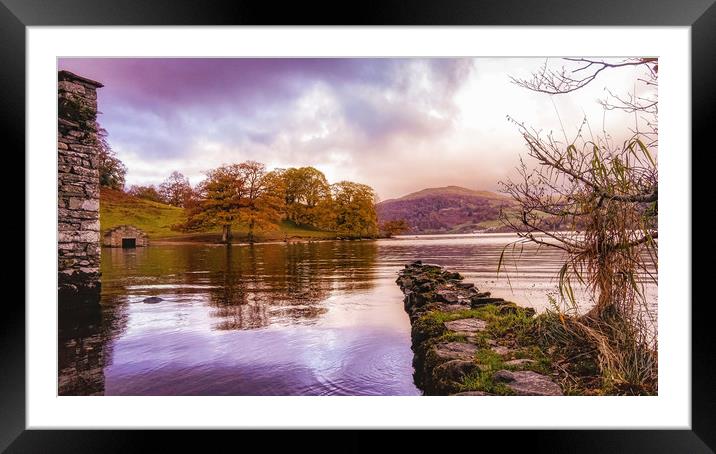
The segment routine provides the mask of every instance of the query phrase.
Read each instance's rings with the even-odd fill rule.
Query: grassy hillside
[[[123,192],[106,188],[101,188],[100,199],[100,226],[102,233],[109,229],[119,225],[128,224],[135,226],[143,230],[152,238],[158,238],[175,236],[180,233],[171,230],[169,226],[181,222],[183,218],[183,209],[160,203],[133,197]]]
[[[219,229],[211,229],[202,232],[186,233],[171,230],[171,226],[183,221],[184,213],[183,209],[160,203],[134,197],[123,192],[102,187],[100,201],[100,225],[102,233],[116,226],[126,224],[135,226],[145,231],[151,239],[173,239],[187,241],[201,241],[214,242],[220,239]],[[256,233],[257,241],[267,241],[300,238],[318,239],[335,237],[335,233],[317,230],[307,226],[298,225],[290,221],[282,221],[274,230]],[[247,236],[247,227],[239,225],[234,225],[233,230],[235,241],[240,241]]]

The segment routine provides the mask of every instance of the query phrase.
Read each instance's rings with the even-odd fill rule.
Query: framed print
[[[710,1],[681,5],[632,1],[617,6],[551,1],[549,16],[537,4],[458,2],[416,5],[408,12],[393,1],[353,16],[313,17],[313,7],[275,11],[246,3],[160,6],[85,2],[2,2],[6,135],[26,150],[26,308],[8,308],[4,328],[3,447],[12,451],[128,449],[140,435],[125,429],[482,429],[481,436],[504,440],[500,428],[521,430],[517,449],[559,449],[713,452],[714,400],[707,310],[692,296],[692,138],[704,137],[713,111],[712,50],[716,11]],[[368,449],[362,435],[352,434],[351,449]]]

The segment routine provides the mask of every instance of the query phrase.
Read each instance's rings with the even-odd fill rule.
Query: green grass
[[[293,236],[303,238],[336,238],[336,232],[325,231],[316,229],[310,226],[298,225],[291,221],[282,221],[279,225],[278,233],[280,237],[287,236],[290,238]],[[269,235],[271,232],[267,232]]]
[[[487,347],[477,351],[475,355],[476,362],[479,364],[479,370],[468,375],[463,380],[461,386],[461,391],[481,391],[497,395],[508,395],[513,394],[512,390],[503,383],[494,382],[493,374],[499,370],[506,368],[502,357]]]
[[[221,234],[220,228],[213,228],[198,232],[186,233],[170,229],[174,225],[181,223],[184,219],[184,209],[131,196],[123,192],[102,187],[100,199],[100,225],[102,233],[116,226],[127,224],[137,227],[146,232],[150,239],[177,240],[203,242],[219,242]],[[291,221],[282,221],[274,230],[258,231],[255,236],[257,241],[273,241],[297,239],[329,239],[337,237],[334,232],[321,231],[308,226],[298,225]],[[235,242],[246,240],[248,236],[248,227],[237,224],[232,227]]]
[[[459,385],[460,391],[481,391],[498,395],[509,395],[514,393],[508,386],[493,379],[494,373],[501,369],[512,370],[531,370],[548,376],[552,371],[552,359],[545,354],[536,336],[536,319],[524,308],[518,307],[508,310],[498,305],[486,305],[481,307],[452,312],[432,311],[423,314],[413,325],[414,333],[419,343],[418,349],[426,351],[434,344],[451,341],[465,341],[463,336],[446,330],[443,323],[455,320],[469,318],[478,318],[487,322],[486,329],[475,334],[470,341],[478,347],[474,360],[480,369],[465,376]],[[489,344],[495,340],[513,350],[504,356],[493,351]],[[534,362],[520,365],[507,365],[506,362],[513,359],[529,359]]]
[[[150,238],[157,238],[175,236],[179,233],[171,230],[171,225],[179,223],[183,220],[183,209],[164,204],[141,199],[128,195],[123,192],[102,187],[100,198],[100,226],[102,233],[116,226],[126,224],[133,225],[145,231]]]

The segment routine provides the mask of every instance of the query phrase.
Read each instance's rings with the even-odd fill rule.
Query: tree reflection
[[[159,296],[165,301],[155,308],[171,307],[175,311],[183,305],[208,304],[208,314],[216,321],[210,326],[217,330],[250,330],[273,324],[313,324],[327,311],[327,298],[349,292],[369,290],[374,285],[378,245],[371,241],[329,242],[308,243],[275,243],[250,246],[164,245],[133,250],[105,249],[102,255],[102,292],[100,301],[71,301],[65,298],[59,302],[58,373],[58,395],[100,395],[105,393],[105,372],[112,363],[116,341],[126,333],[133,304],[141,304],[146,296]]]
[[[268,324],[266,305],[262,300],[251,282],[251,276],[254,276],[256,267],[253,247],[249,247],[248,261],[238,256],[238,262],[235,266],[234,249],[231,245],[224,247],[224,270],[218,273],[219,284],[212,293],[211,304],[217,308],[211,314],[222,320],[215,325],[215,329],[224,330],[251,329],[263,327]],[[243,249],[238,255],[243,255]],[[245,278],[246,271],[250,272]]]
[[[226,247],[222,254],[223,263],[222,270],[215,274],[215,285],[210,292],[210,304],[217,309],[211,314],[221,320],[214,328],[223,330],[259,328],[274,323],[292,324],[299,323],[313,323],[328,310],[322,304],[332,292],[359,290],[366,290],[372,287],[378,246],[373,242],[316,242],[311,243],[274,244],[239,247]]]

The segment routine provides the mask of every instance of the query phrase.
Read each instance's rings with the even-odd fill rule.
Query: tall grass
[[[651,340],[644,338],[646,331],[615,311],[611,315],[598,319],[570,316],[565,316],[561,312],[549,311],[536,319],[536,335],[545,349],[551,352],[555,364],[563,380],[563,388],[575,390],[578,394],[589,393],[624,395],[652,395],[658,393],[658,353],[652,346]]]

